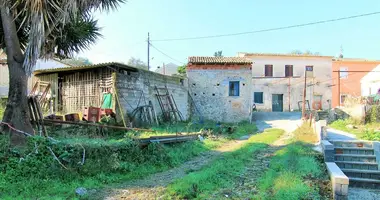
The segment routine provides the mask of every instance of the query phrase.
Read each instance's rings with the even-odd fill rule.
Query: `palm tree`
[[[3,121],[11,124],[17,129],[29,133],[34,133],[29,118],[29,110],[27,106],[27,78],[32,72],[37,59],[57,56],[63,58],[70,57],[75,53],[88,48],[100,36],[97,21],[92,19],[91,14],[94,10],[108,11],[116,9],[120,3],[122,3],[126,0],[17,0],[0,0],[0,49],[5,49],[7,55],[7,59],[10,77],[8,100],[5,112],[3,117]],[[23,135],[14,133],[11,136],[11,144],[16,145],[21,145],[25,143],[25,139]]]

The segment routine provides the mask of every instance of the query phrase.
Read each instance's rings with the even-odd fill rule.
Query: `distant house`
[[[333,63],[332,71],[340,71],[340,83],[339,78],[338,72],[333,72],[333,84],[332,88],[333,96],[333,101],[332,103],[333,107],[339,106],[339,105],[343,106],[344,104],[345,98],[349,96],[354,97],[366,96],[369,94],[368,81],[366,80],[372,79],[373,75],[369,75],[367,78],[363,78],[368,75],[368,71],[374,70],[380,63],[380,61],[372,60],[361,59],[345,58],[334,58]],[[348,72],[350,71],[363,71],[361,72]],[[371,73],[378,76],[380,75],[380,74]]]
[[[370,96],[380,94],[380,64],[371,71],[373,72],[369,72],[360,80],[361,88],[361,95],[367,97],[365,96]]]
[[[309,107],[316,110],[325,109],[329,109],[332,96],[331,88],[332,80],[332,56],[305,55],[291,54],[252,53],[238,53],[238,57],[242,57],[253,61],[251,76],[251,83],[252,87],[250,95],[259,111],[267,111],[278,112],[298,110],[301,109],[301,101],[303,101],[303,92],[305,81],[305,74],[306,68],[311,71],[307,73],[306,85],[306,99],[309,103]]]
[[[178,74],[178,70],[177,72],[179,66],[173,63],[169,63],[167,64],[163,64],[162,66],[158,66],[156,70],[155,71],[155,72],[165,75],[172,76],[174,74]]]
[[[189,57],[187,68],[186,67],[189,84],[188,91],[194,102],[195,109],[199,111],[203,118],[216,121],[229,122],[237,122],[249,119],[249,112],[252,105],[251,84],[251,73],[252,61],[246,58],[232,57]]]

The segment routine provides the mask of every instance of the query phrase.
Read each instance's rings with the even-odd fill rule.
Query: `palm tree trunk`
[[[33,133],[33,129],[31,124],[30,119],[29,111],[27,101],[27,81],[28,77],[23,67],[24,56],[21,50],[20,43],[17,34],[16,26],[12,16],[12,14],[7,6],[3,6],[0,8],[1,14],[1,18],[3,27],[5,44],[6,48],[8,66],[9,70],[9,87],[8,100],[3,118],[3,121],[8,123],[17,129],[24,131],[31,134]],[[12,130],[11,139],[11,143],[13,146],[20,145],[24,145],[26,141],[25,136]]]

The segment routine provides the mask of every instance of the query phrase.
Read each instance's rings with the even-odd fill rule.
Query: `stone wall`
[[[244,120],[249,120],[249,112],[252,104],[251,85],[251,66],[221,65],[193,65],[187,68],[187,74],[189,81],[189,91],[201,115],[206,119],[225,122],[238,122]],[[229,87],[230,81],[239,81],[239,89],[240,93],[239,96],[229,96]]]
[[[157,88],[163,88],[167,87],[169,92],[173,97],[178,108],[185,121],[190,117],[189,109],[190,110],[187,87],[187,80],[176,77],[167,76],[152,72],[144,70],[137,69],[137,71],[123,71],[117,74],[116,83],[121,104],[124,110],[130,115],[138,106],[148,105],[150,100],[152,102],[155,110],[160,118],[162,116],[162,112],[156,96],[155,85]],[[162,89],[158,91],[163,94],[167,91]]]

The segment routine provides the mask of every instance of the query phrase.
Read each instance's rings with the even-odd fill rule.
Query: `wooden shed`
[[[34,71],[33,85],[39,82],[48,82],[51,84],[50,97],[53,103],[53,112],[70,113],[81,112],[83,108],[89,106],[100,107],[102,102],[102,94],[106,92],[110,89],[113,94],[112,88],[114,83],[112,77],[112,73],[120,70],[137,71],[134,67],[118,63],[104,63],[100,64],[60,68],[44,69]],[[42,83],[39,87],[43,87]]]
[[[68,114],[69,113],[81,113],[85,107],[101,107],[103,99],[103,94],[110,90],[112,97],[112,108],[117,113],[122,110],[123,115],[133,116],[138,112],[146,112],[147,107],[152,108],[155,112],[154,116],[162,117],[170,120],[175,115],[182,120],[186,120],[190,116],[188,93],[187,80],[180,77],[169,76],[115,62],[98,64],[81,66],[73,66],[57,64],[56,68],[52,68],[38,69],[34,71],[33,83],[43,90],[45,83],[50,83],[50,87],[48,97],[50,100],[50,106],[48,110],[54,113]],[[146,118],[148,116],[141,116]]]

